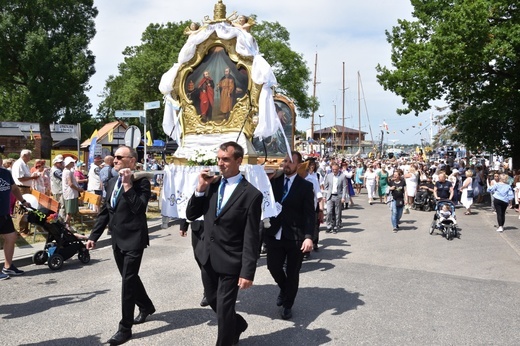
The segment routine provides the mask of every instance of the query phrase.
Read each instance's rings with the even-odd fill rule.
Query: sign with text
[[[144,103],[144,110],[148,110],[161,108],[160,107],[160,101],[151,101],[153,102],[148,102]]]
[[[120,118],[138,118],[144,116],[144,111],[142,110],[116,110],[115,113],[115,117]]]

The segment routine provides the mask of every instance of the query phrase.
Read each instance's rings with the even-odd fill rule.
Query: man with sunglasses
[[[135,149],[127,146],[121,146],[116,150],[114,163],[118,176],[111,179],[108,183],[105,202],[102,206],[97,221],[87,242],[87,249],[92,249],[107,225],[111,233],[113,251],[115,260],[122,278],[122,318],[119,324],[118,332],[109,339],[108,343],[112,345],[119,345],[124,343],[132,337],[131,329],[133,324],[144,323],[147,317],[155,312],[155,307],[150,299],[138,274],[144,249],[149,245],[148,227],[146,217],[147,205],[151,195],[151,187],[148,178],[143,178],[134,180],[132,175],[138,158]],[[134,320],[134,312],[136,304],[141,312]]]

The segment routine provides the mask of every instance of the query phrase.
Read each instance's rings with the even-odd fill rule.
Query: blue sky
[[[322,127],[334,125],[334,103],[336,107],[336,124],[342,125],[342,65],[345,61],[345,126],[358,129],[358,110],[357,71],[360,73],[364,93],[361,97],[361,130],[369,133],[366,139],[371,139],[369,121],[375,141],[379,135],[380,127],[385,120],[389,127],[390,134],[385,135],[387,140],[395,140],[403,144],[420,143],[421,138],[429,140],[429,128],[418,132],[429,125],[430,111],[417,117],[413,115],[399,116],[394,111],[401,106],[401,98],[382,88],[377,82],[375,68],[378,63],[390,67],[390,46],[386,41],[385,30],[389,30],[397,24],[398,19],[410,19],[413,8],[408,0],[390,0],[340,1],[324,0],[318,1],[302,0],[298,2],[277,0],[248,1],[224,0],[228,15],[235,11],[240,14],[256,14],[259,21],[278,22],[290,32],[291,38],[290,45],[293,50],[303,55],[310,70],[314,73],[315,55],[318,54],[316,95],[319,99],[321,106],[315,117],[315,130],[319,129],[319,114],[324,114],[321,123]],[[96,20],[97,34],[90,47],[96,57],[96,73],[89,82],[92,87],[89,97],[94,106],[91,113],[95,114],[97,106],[101,100],[97,95],[101,93],[108,76],[117,74],[117,65],[123,61],[122,51],[128,46],[139,45],[142,32],[151,23],[179,22],[185,20],[201,21],[206,14],[213,18],[213,7],[218,0],[180,1],[150,0],[143,1],[131,0],[96,0],[95,5],[100,12]],[[310,119],[297,118],[297,130],[309,130],[311,123]],[[313,86],[309,85],[308,95],[312,95]],[[438,100],[431,105],[442,105]],[[156,71],[160,75],[167,71]]]

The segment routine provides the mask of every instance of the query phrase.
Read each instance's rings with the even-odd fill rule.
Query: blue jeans
[[[391,203],[391,220],[393,229],[397,229],[398,227],[398,223],[400,220],[402,216],[404,208],[404,204],[401,206],[397,206],[395,201],[394,199]]]

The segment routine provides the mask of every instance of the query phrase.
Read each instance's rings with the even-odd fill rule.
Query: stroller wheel
[[[63,256],[62,256],[59,254],[53,254],[49,259],[48,261],[48,265],[51,270],[57,270],[61,268],[63,264],[64,260]]]
[[[428,203],[424,206],[423,210],[427,212],[431,211],[431,207],[429,203]]]
[[[430,227],[429,234],[432,235],[434,231],[436,226],[436,222],[434,221],[432,221],[432,223]]]
[[[34,254],[32,259],[34,264],[38,265],[42,265],[47,261],[48,257],[47,251],[41,250],[39,251],[38,251]]]
[[[89,250],[88,250],[84,248],[81,248],[78,254],[78,259],[84,264],[86,264],[90,262],[90,257]]]

